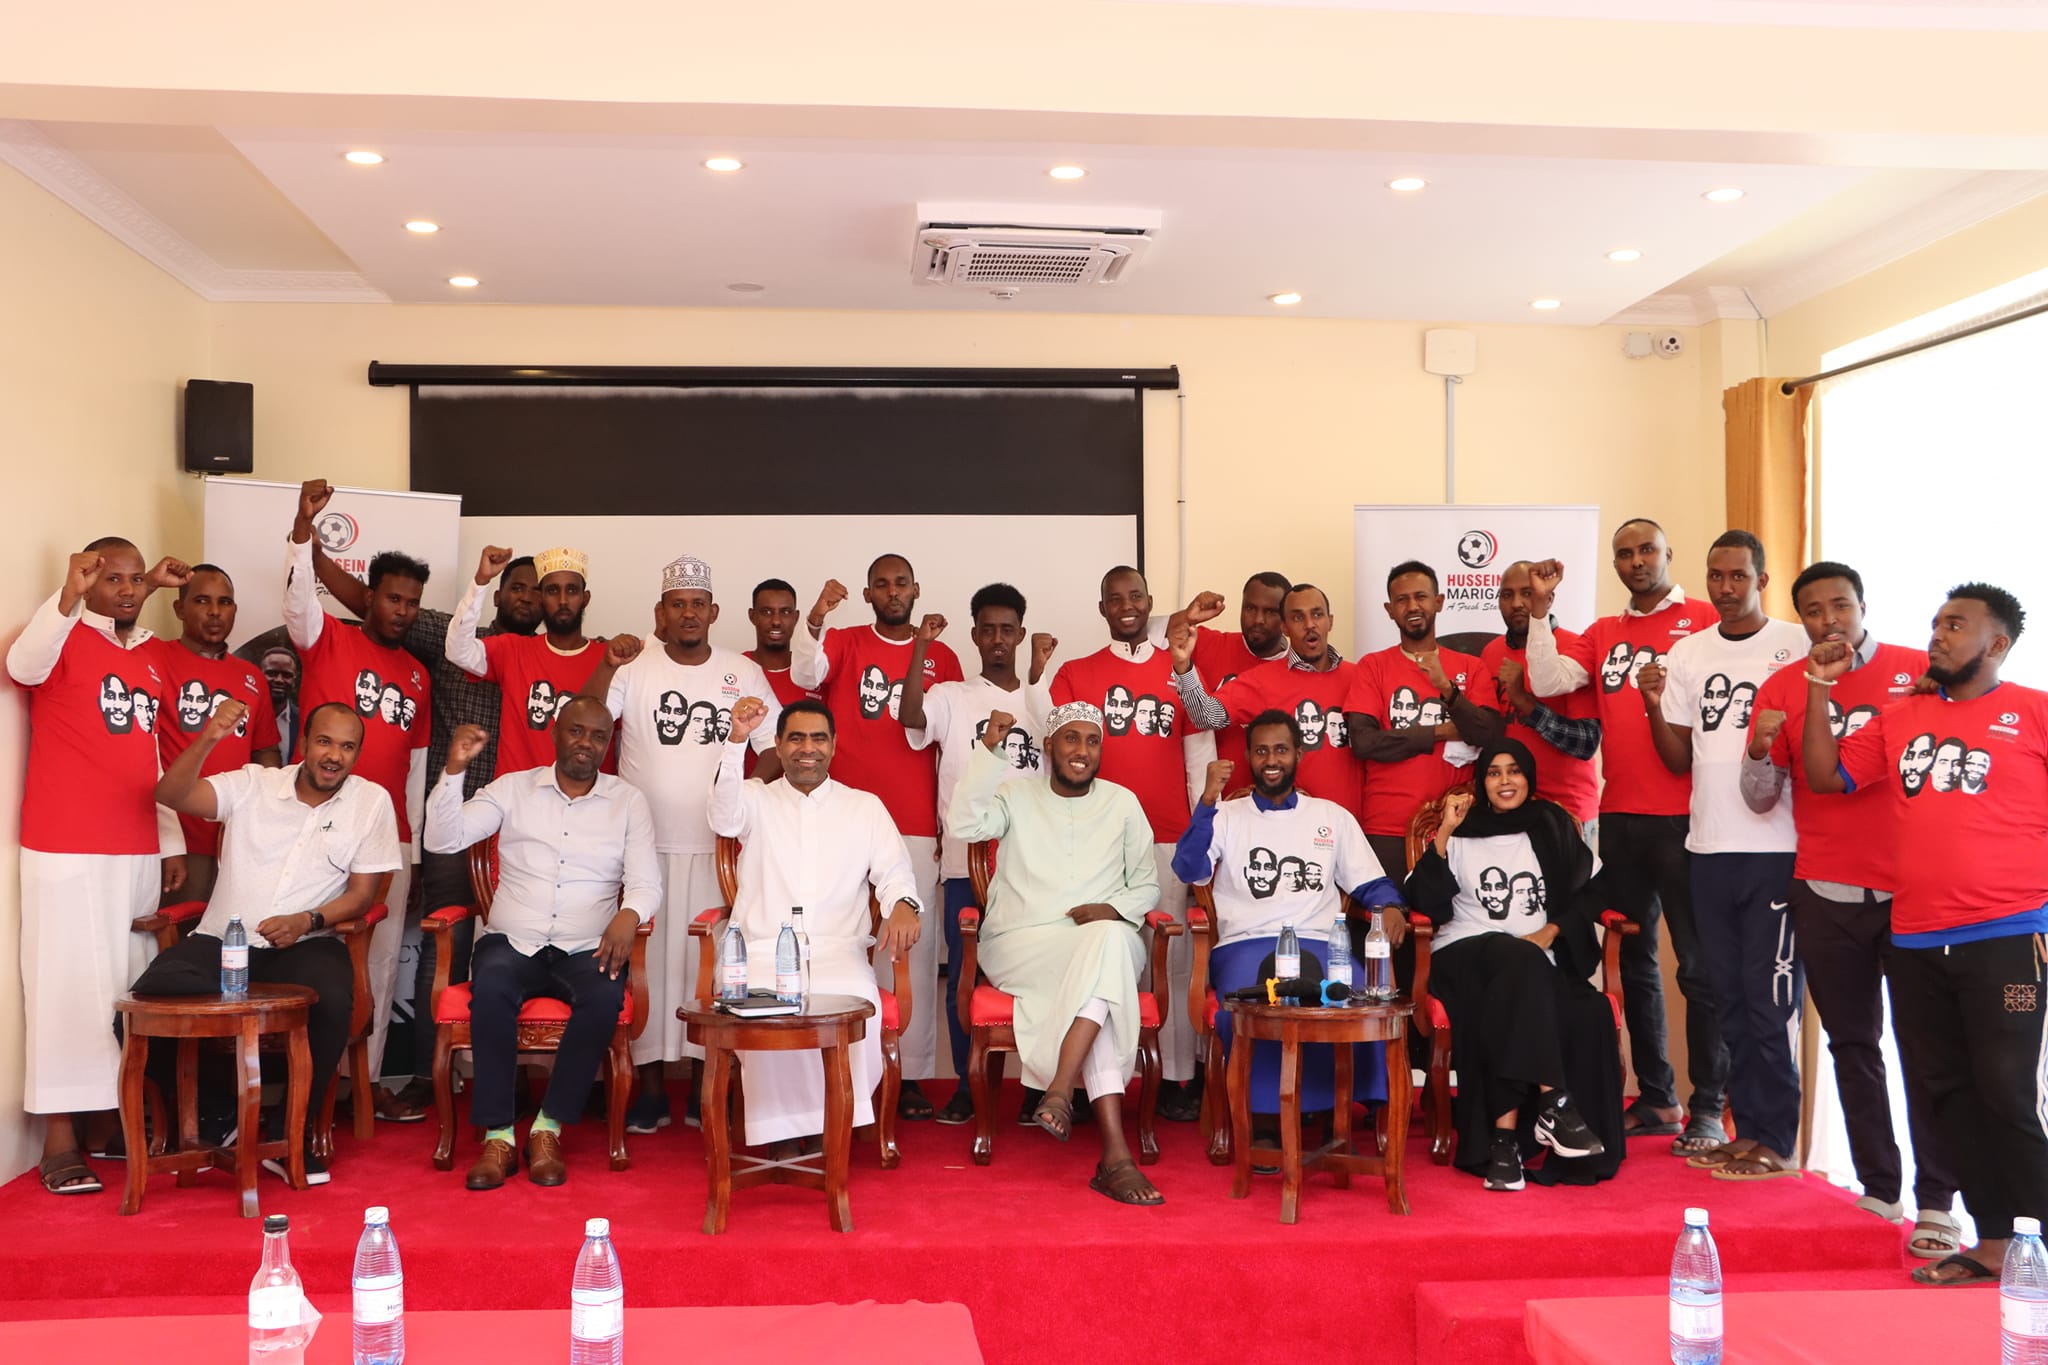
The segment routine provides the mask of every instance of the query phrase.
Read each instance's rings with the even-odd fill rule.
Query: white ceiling
[[[1935,29],[1991,31],[2048,31],[2048,0],[1714,0],[1148,0],[1152,3],[1201,3],[1283,8],[1327,8],[1401,12],[1449,13],[1536,18],[1580,18],[1649,22],[1896,29]]]

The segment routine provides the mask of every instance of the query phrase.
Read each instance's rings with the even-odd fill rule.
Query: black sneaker
[[[650,1135],[672,1123],[671,1104],[665,1091],[643,1091],[632,1103],[626,1116],[625,1131],[630,1134]]]
[[[1163,1081],[1157,1101],[1157,1113],[1159,1117],[1175,1122],[1193,1122],[1199,1119],[1201,1111],[1202,1082],[1198,1079],[1187,1082]]]
[[[1019,1127],[1036,1127],[1033,1114],[1043,1097],[1044,1092],[1027,1086],[1022,1088],[1022,1101],[1018,1121]]]
[[[309,1186],[321,1186],[330,1182],[330,1176],[325,1161],[308,1146],[304,1154],[305,1177]],[[283,1159],[272,1157],[263,1159],[261,1167],[281,1179],[289,1180],[288,1167]]]
[[[1526,1182],[1520,1157],[1518,1140],[1513,1133],[1503,1133],[1494,1137],[1484,1186],[1488,1191],[1511,1192],[1524,1190]]]
[[[975,1110],[971,1092],[968,1086],[962,1082],[956,1089],[946,1103],[937,1111],[935,1118],[939,1124],[949,1126],[961,1126],[973,1121]]]
[[[1556,1090],[1540,1108],[1535,1125],[1535,1137],[1538,1143],[1550,1149],[1559,1157],[1576,1158],[1598,1155],[1604,1152],[1604,1143],[1591,1130],[1563,1090]]]

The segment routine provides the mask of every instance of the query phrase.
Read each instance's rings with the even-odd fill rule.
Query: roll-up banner
[[[1552,608],[1558,624],[1581,631],[1593,618],[1598,575],[1606,571],[1606,559],[1600,555],[1597,506],[1489,505],[1432,505],[1355,506],[1354,653],[1359,656],[1397,644],[1400,632],[1385,611],[1387,576],[1392,567],[1415,560],[1433,568],[1445,600],[1435,628],[1440,645],[1476,656],[1490,639],[1505,633],[1496,600],[1502,571],[1518,560],[1560,559],[1568,567]]]

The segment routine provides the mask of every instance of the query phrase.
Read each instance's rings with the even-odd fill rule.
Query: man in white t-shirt
[[[1032,635],[1028,683],[1017,676],[1016,653],[1025,640],[1023,595],[1007,582],[986,585],[971,598],[972,640],[980,656],[981,670],[976,677],[924,686],[923,652],[947,624],[941,615],[926,615],[920,623],[901,696],[900,719],[913,750],[940,745],[937,775],[939,809],[948,809],[974,745],[983,741],[989,715],[999,711],[1016,717],[998,751],[1011,764],[1004,781],[1042,776],[1046,719],[1052,708],[1049,689],[1040,682],[1057,642],[1049,633]],[[965,845],[940,826],[940,855],[947,962],[958,963],[962,950],[958,913],[974,901]],[[974,1113],[971,1091],[965,1081],[969,1042],[951,983],[943,990],[953,1068],[962,1081],[935,1117],[941,1124],[958,1125],[972,1121]]]
[[[702,1051],[687,1045],[676,1009],[689,1001],[695,978],[694,945],[687,928],[697,914],[723,903],[715,866],[716,839],[708,821],[708,802],[723,748],[715,738],[729,724],[732,705],[745,696],[764,698],[768,722],[753,734],[760,779],[772,782],[782,771],[773,747],[773,723],[781,705],[760,666],[738,652],[710,645],[708,634],[718,615],[708,564],[686,554],[666,566],[655,612],[658,650],[628,636],[614,637],[582,694],[602,699],[619,725],[619,775],[642,792],[651,809],[665,885],[664,911],[656,916],[647,949],[649,1014],[647,1026],[631,1048],[642,1086],[626,1122],[629,1133],[651,1133],[672,1121],[665,1081],[666,1064]]]
[[[1809,646],[1802,626],[1766,617],[1760,595],[1768,582],[1763,545],[1749,531],[1729,530],[1712,543],[1707,562],[1709,598],[1720,616],[1719,626],[1675,641],[1664,665],[1645,664],[1638,678],[1653,741],[1667,769],[1691,776],[1690,824],[1691,884],[1701,944],[1722,1030],[1731,1054],[1730,1096],[1744,1135],[1689,1160],[1725,1180],[1755,1180],[1796,1174],[1800,1087],[1790,1028],[1803,1007],[1803,981],[1788,907],[1797,843],[1791,801],[1781,801],[1762,814],[1751,809],[1740,788],[1755,691],[1782,666],[1800,666]]]

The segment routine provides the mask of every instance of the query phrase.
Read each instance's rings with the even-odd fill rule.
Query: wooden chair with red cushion
[[[450,984],[453,927],[473,914],[486,926],[499,875],[496,837],[471,845],[468,856],[476,909],[460,905],[441,908],[423,918],[422,930],[438,936],[432,1007],[437,1029],[433,1079],[440,1134],[432,1162],[438,1170],[452,1170],[455,1127],[453,1064],[455,1053],[471,1051],[471,984]],[[645,946],[653,926],[651,919],[640,925],[633,942],[628,975],[630,985],[613,1032],[605,1077],[610,1168],[621,1172],[630,1166],[625,1141],[625,1115],[633,1078],[629,1046],[645,1027],[648,1010]],[[571,1012],[567,1002],[541,996],[524,1002],[517,1017],[517,1053],[523,1054],[556,1052]]]
[[[987,983],[978,970],[978,943],[982,913],[994,875],[997,841],[979,841],[969,847],[969,870],[977,904],[961,910],[962,958],[957,971],[956,1000],[959,1018],[968,1025],[971,1042],[967,1076],[975,1104],[974,1163],[987,1166],[992,1158],[996,1096],[1001,1084],[1002,1053],[1015,1052],[1014,998]],[[1138,1058],[1141,1082],[1138,1110],[1139,1161],[1147,1165],[1157,1163],[1156,1108],[1162,1072],[1160,1026],[1168,1006],[1168,944],[1183,928],[1169,913],[1154,909],[1143,920],[1151,936],[1149,988],[1141,984]]]
[[[1440,1165],[1451,1163],[1457,1133],[1451,1117],[1452,1076],[1450,1024],[1442,1003],[1428,991],[1429,952],[1435,926],[1418,910],[1410,915],[1411,933],[1415,940],[1415,972],[1411,995],[1417,1005],[1412,1019],[1416,1032],[1430,1041],[1427,1081],[1419,1096],[1433,1163]],[[1623,989],[1619,958],[1622,938],[1639,932],[1638,927],[1623,914],[1608,908],[1599,914],[1603,943],[1601,989],[1610,1001],[1618,1047],[1623,1027],[1622,997]],[[1448,788],[1441,796],[1422,803],[1411,819],[1406,839],[1406,861],[1411,869],[1438,832],[1445,800],[1453,794],[1473,795],[1475,785],[1469,780]]]
[[[901,1086],[900,1039],[912,1016],[912,981],[908,956],[900,950],[892,955],[895,990],[878,987],[878,1016],[883,1067],[875,1108],[881,1168],[895,1169],[901,1160],[896,1131],[896,1112]],[[720,836],[716,846],[716,869],[725,904],[699,913],[688,928],[691,936],[699,940],[695,998],[700,1006],[709,1006],[716,997],[716,957],[726,922],[738,892],[738,860],[742,844],[736,839]],[[871,936],[879,937],[883,912],[871,889],[869,899]],[[732,1086],[736,1106],[743,1106],[742,1090],[743,1076],[735,1075]],[[875,947],[871,946],[868,954],[872,964]]]

